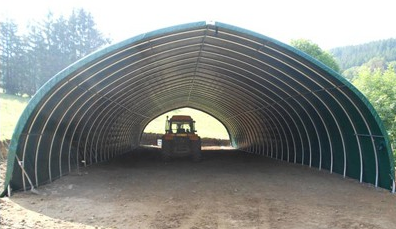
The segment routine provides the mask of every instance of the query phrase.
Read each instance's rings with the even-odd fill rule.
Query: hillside
[[[343,47],[339,47],[329,50],[329,51],[336,59],[342,71],[346,70],[353,67],[360,66],[368,62],[374,58],[382,59],[385,62],[389,62],[396,61],[396,38],[392,38],[388,39],[375,41],[359,45],[347,46]]]

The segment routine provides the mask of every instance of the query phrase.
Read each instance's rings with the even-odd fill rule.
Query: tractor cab
[[[195,122],[190,116],[186,116],[178,115],[177,116],[173,116],[170,120],[167,119],[166,123],[166,127],[165,129],[167,134],[173,134],[190,133],[194,133],[196,132],[195,127]]]

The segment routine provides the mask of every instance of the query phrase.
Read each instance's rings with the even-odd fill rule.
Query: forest
[[[396,38],[392,38],[384,40],[374,41],[365,44],[350,46],[340,47],[334,48],[329,51],[335,58],[338,62],[341,69],[346,70],[355,67],[363,65],[369,62],[373,62],[373,59],[378,61],[382,61],[381,64],[393,62],[396,60]],[[377,67],[383,67],[383,65]]]
[[[97,28],[93,18],[91,14],[82,9],[75,9],[71,14],[69,18],[60,17],[56,18],[50,12],[43,21],[31,24],[27,29],[27,33],[20,35],[18,25],[11,19],[5,21],[0,23],[0,58],[1,68],[0,72],[1,76],[0,85],[4,93],[15,95],[33,96],[38,89],[53,76],[60,71],[77,60],[98,49],[110,43],[110,39],[103,36]]]
[[[92,52],[112,43],[111,39],[105,36],[96,28],[96,24],[91,14],[82,9],[75,9],[68,18],[56,17],[50,12],[42,21],[30,24],[25,33],[21,34],[17,24],[11,18],[0,23],[0,92],[16,96],[32,97],[39,88],[53,76],[69,65]],[[394,149],[396,145],[396,37],[384,40],[374,41],[365,44],[334,48],[327,51],[322,49],[316,44],[307,39],[291,40],[290,45],[303,51],[322,62],[344,77],[362,92],[372,104],[382,119],[387,130]]]

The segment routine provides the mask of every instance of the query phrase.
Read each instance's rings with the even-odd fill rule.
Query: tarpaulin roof
[[[125,153],[138,146],[141,134],[147,124],[159,115],[176,108],[189,107],[204,111],[221,121],[229,132],[231,141],[236,148],[250,153],[259,154],[286,161],[323,169],[388,189],[394,188],[394,171],[393,158],[387,134],[376,112],[364,96],[344,78],[321,63],[304,53],[278,41],[254,32],[222,23],[197,22],[158,30],[131,38],[103,49],[84,58],[62,71],[45,84],[32,99],[23,114],[15,130],[9,152],[6,182],[14,190],[27,189],[50,182],[70,172],[75,168],[107,160],[117,155]]]

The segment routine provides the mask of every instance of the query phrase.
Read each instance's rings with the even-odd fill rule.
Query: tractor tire
[[[199,140],[197,141],[192,143],[192,160],[195,162],[201,162],[202,160],[201,143],[201,141]]]
[[[163,162],[169,162],[171,159],[171,147],[170,142],[164,141],[163,139],[162,146],[161,157]]]

